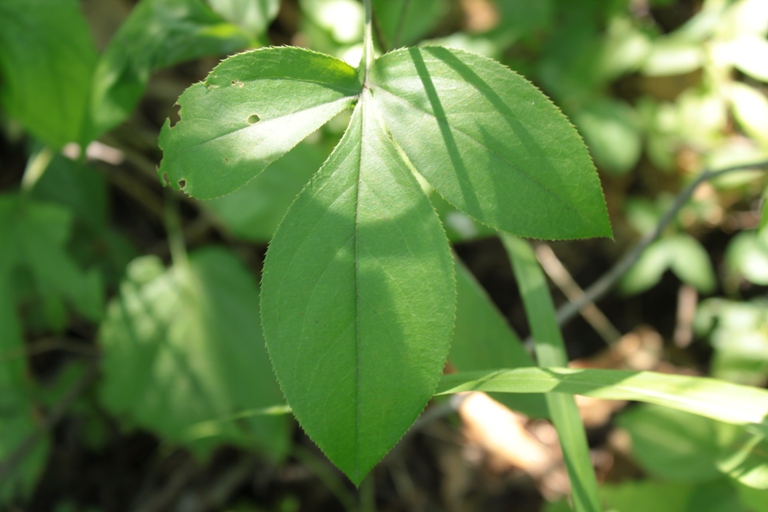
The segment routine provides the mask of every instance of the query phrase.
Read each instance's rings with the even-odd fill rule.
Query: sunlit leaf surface
[[[357,484],[399,439],[423,409],[436,386],[449,349],[455,306],[453,263],[443,229],[429,201],[387,137],[369,93],[364,93],[344,137],[323,168],[298,198],[279,227],[268,252],[263,279],[262,314],[269,351],[286,398],[299,422],[329,458]]]
[[[353,103],[361,89],[355,70],[341,61],[311,51],[291,47],[262,49],[241,54],[226,60],[214,69],[204,82],[193,85],[179,99],[181,120],[173,128],[167,120],[160,135],[159,144],[165,154],[158,173],[174,187],[198,198],[214,198],[237,190],[339,112]]]

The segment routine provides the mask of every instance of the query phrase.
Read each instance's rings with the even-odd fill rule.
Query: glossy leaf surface
[[[455,306],[455,289],[452,258],[439,220],[413,175],[399,157],[379,120],[370,93],[364,93],[342,141],[318,174],[296,200],[275,234],[267,255],[263,279],[262,318],[270,356],[287,399],[301,425],[326,454],[357,485],[373,466],[391,449],[424,408],[438,382],[449,349]]]
[[[352,104],[361,90],[356,71],[350,66],[334,58],[302,49],[289,47],[262,49],[241,54],[226,60],[214,69],[204,82],[193,85],[179,98],[181,120],[172,128],[167,120],[158,139],[165,156],[158,172],[172,186],[199,198],[214,198],[237,190],[339,112]]]
[[[447,200],[473,217],[497,229],[523,236],[542,238],[577,238],[612,235],[599,181],[583,142],[559,110],[538,90],[523,78],[497,62],[466,52],[437,47],[402,49],[385,55],[374,63],[370,78],[377,107],[395,139],[420,174]]]
[[[255,416],[244,421],[235,421],[237,412],[282,404],[282,399],[265,351],[258,315],[258,290],[254,279],[233,255],[221,249],[205,249],[192,254],[187,262],[178,264],[166,271],[157,258],[147,257],[136,260],[130,265],[118,299],[111,304],[99,337],[104,353],[101,399],[106,407],[131,424],[150,429],[177,443],[186,445],[202,456],[223,441],[261,449],[278,459],[288,451],[287,417]]]
[[[68,142],[78,141],[86,109],[93,71],[97,57],[88,26],[80,11],[80,2],[73,0],[5,0],[0,3],[0,58],[0,103],[7,114],[16,119],[30,132],[51,146],[58,147]]]

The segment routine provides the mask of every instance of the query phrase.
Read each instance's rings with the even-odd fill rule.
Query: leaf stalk
[[[368,79],[369,71],[374,59],[373,35],[372,26],[372,5],[371,0],[364,0],[365,15],[363,55],[360,64],[360,74],[361,74],[364,87],[368,87]]]

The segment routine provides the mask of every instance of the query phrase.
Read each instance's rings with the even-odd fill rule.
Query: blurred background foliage
[[[426,422],[397,447],[360,491],[350,488],[284,413],[263,343],[258,315],[258,279],[266,245],[290,203],[340,139],[350,114],[345,111],[235,194],[202,203],[161,188],[156,175],[158,130],[166,118],[176,121],[175,98],[228,54],[270,44],[307,46],[357,65],[362,52],[363,4],[353,0],[0,0],[0,506],[0,510],[73,512],[179,510],[283,511],[314,510],[565,510],[563,468],[540,472],[524,461],[500,465],[488,443],[473,441],[465,414]],[[582,286],[588,285],[657,224],[679,194],[705,170],[765,161],[768,153],[768,1],[755,0],[374,0],[376,45],[380,53],[407,45],[449,45],[497,59],[535,83],[561,107],[585,139],[602,179],[616,239],[550,244],[558,258]],[[768,181],[758,170],[744,169],[701,184],[657,240],[652,243],[601,307],[606,316],[592,325],[578,318],[564,331],[575,364],[690,373],[763,387],[768,379],[768,217],[763,210]],[[582,407],[607,509],[622,511],[768,511],[768,445],[715,421],[650,406],[603,410]],[[461,371],[533,364],[513,329],[527,331],[506,256],[491,231],[430,193],[457,253],[460,296],[451,366]],[[540,397],[495,398],[532,418],[543,416]],[[523,418],[530,441],[557,451],[542,424]],[[565,285],[551,272],[556,300],[563,303]]]

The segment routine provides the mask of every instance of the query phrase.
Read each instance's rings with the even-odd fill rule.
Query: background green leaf
[[[612,174],[623,175],[630,171],[636,164],[640,156],[642,149],[641,129],[635,111],[626,103],[610,99],[601,98],[590,102],[574,112],[573,121],[583,135],[592,155],[600,169]]]
[[[215,217],[233,234],[244,239],[264,242],[268,242],[293,201],[312,176],[320,167],[327,156],[326,152],[316,146],[305,143],[300,143],[242,188],[231,194],[205,202],[204,206],[210,209]]]
[[[725,300],[721,298],[713,298],[702,302],[697,309],[693,327],[698,335],[707,338],[715,352],[711,364],[710,376],[741,384],[763,386],[768,378],[768,302],[759,298],[746,302]]]
[[[199,0],[141,0],[133,9],[130,15],[113,38],[98,62],[93,80],[93,93],[90,103],[90,123],[82,139],[87,142],[116,126],[128,118],[137,105],[149,80],[152,71],[206,55],[225,55],[247,47],[252,41],[249,35],[237,26],[227,22]]]
[[[742,277],[753,284],[768,285],[768,231],[763,230],[762,232],[754,231],[743,231],[734,236],[727,248],[725,257],[728,270],[733,276]]]
[[[649,405],[643,405],[620,414],[617,424],[627,430],[631,436],[633,455],[643,468],[652,475],[671,481],[702,482],[714,479],[724,474],[750,487],[768,490],[768,452],[764,434],[751,433],[738,426],[664,407]]]
[[[104,380],[99,390],[103,405],[127,423],[155,431],[175,443],[187,445],[200,456],[223,442],[261,449],[278,459],[286,455],[289,447],[287,417],[257,415],[238,418],[238,412],[280,405],[283,401],[269,363],[262,336],[258,313],[259,305],[258,291],[254,278],[231,253],[219,248],[207,248],[191,254],[188,262],[177,263],[167,272],[156,258],[146,257],[135,260],[130,266],[119,297],[110,304],[108,315],[100,330],[99,341],[103,348]]]
[[[91,87],[91,80],[97,57],[88,26],[80,11],[80,3],[75,0],[5,0],[0,3],[0,60],[0,103],[8,115],[16,119],[31,133],[49,145],[59,147],[69,142],[79,141]]]
[[[601,486],[601,495],[611,511],[622,512],[645,512],[651,510],[657,510],[665,512],[691,512],[695,511],[718,512],[743,512],[747,510],[740,499],[736,487],[723,480],[698,485],[649,481],[634,481]]]
[[[24,347],[14,293],[9,274],[4,273],[0,264],[0,433],[0,461],[4,462],[39,425],[31,402],[30,383],[26,375],[26,361],[19,353]],[[43,469],[50,445],[46,435],[21,462],[14,473],[0,481],[0,505],[8,504],[12,498],[29,494]],[[0,234],[3,230],[0,223]]]
[[[726,426],[708,419],[665,407],[647,405],[643,405],[622,413],[619,417],[617,424],[628,431],[632,440],[632,453],[643,468],[651,474],[671,481],[698,482],[710,480],[720,475],[716,462],[720,449],[717,442],[719,426]]]
[[[103,313],[103,290],[101,276],[94,268],[83,272],[66,251],[65,246],[70,236],[72,219],[69,211],[54,204],[31,201],[24,196],[6,195],[0,197],[0,224],[5,227],[0,233],[0,244],[4,249],[0,258],[0,275],[12,271],[17,283],[24,277],[30,277],[34,294],[50,306],[63,311],[63,300],[67,301],[76,311],[93,322],[99,322]]]

